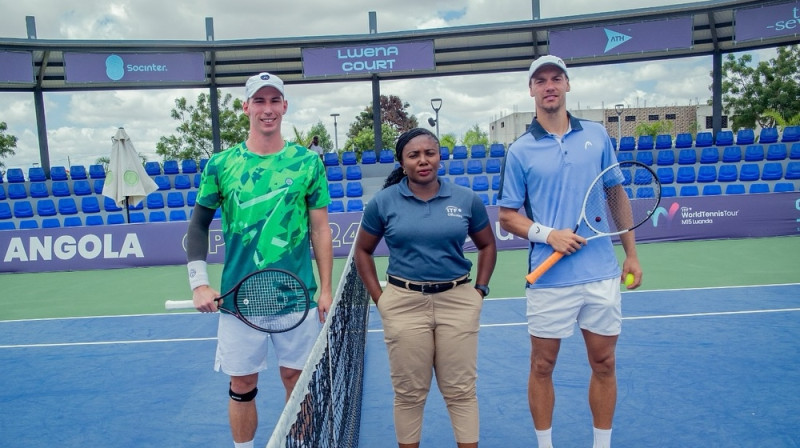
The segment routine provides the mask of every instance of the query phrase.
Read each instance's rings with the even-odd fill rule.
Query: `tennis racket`
[[[257,330],[270,333],[286,332],[300,325],[308,314],[310,307],[310,297],[308,289],[302,281],[294,274],[285,270],[268,268],[249,274],[230,290],[220,297],[216,301],[229,297],[233,298],[233,313],[225,308],[220,308],[220,312],[226,312],[233,315],[249,326]],[[195,308],[192,300],[169,300],[164,303],[167,310]]]
[[[647,221],[654,213],[661,199],[660,183],[655,172],[648,166],[640,162],[626,161],[609,166],[600,173],[591,184],[585,196],[580,217],[574,229],[576,233],[581,225],[584,224],[595,234],[585,239],[589,240],[602,237],[618,235],[631,231]],[[555,250],[547,259],[526,276],[527,282],[533,284],[565,255]]]

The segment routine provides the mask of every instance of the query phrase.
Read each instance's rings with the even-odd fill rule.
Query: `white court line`
[[[217,340],[217,337],[208,337],[206,338],[193,338],[171,339],[136,340],[126,341],[105,341],[87,342],[65,343],[53,343],[31,344],[9,345],[0,345],[0,349],[23,348],[37,348],[60,347],[89,346],[118,345],[157,343],[190,342]]]

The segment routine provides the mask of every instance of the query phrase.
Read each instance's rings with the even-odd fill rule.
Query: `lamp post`
[[[335,149],[338,154],[338,140],[337,121],[337,117],[341,114],[335,113],[331,113],[333,114],[329,114],[332,116],[334,120],[334,129],[335,145]]]
[[[615,104],[615,106],[614,107],[618,117],[618,145],[621,138],[621,116],[624,110],[624,104],[619,103],[621,104]]]
[[[435,113],[436,119],[430,118],[428,120],[429,124],[433,127],[435,124],[436,130],[436,134],[437,140],[439,137],[439,120],[438,115],[441,108],[443,102],[441,98],[434,98],[430,100],[431,102],[431,106]]]

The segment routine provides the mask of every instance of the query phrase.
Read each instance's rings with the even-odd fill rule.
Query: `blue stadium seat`
[[[129,216],[129,223],[144,223],[147,221],[143,212],[131,212]]]
[[[199,162],[199,172],[202,172],[207,164],[209,160],[210,159],[205,158],[201,158]]]
[[[345,192],[346,196],[351,198],[356,197],[363,197],[363,184],[359,181],[352,181],[346,183]]]
[[[691,148],[693,144],[693,136],[689,133],[680,133],[676,135],[675,146],[676,149]]]
[[[107,215],[106,224],[111,225],[124,224],[125,222],[125,218],[123,214],[119,213],[112,213]]]
[[[148,217],[148,222],[166,222],[167,218],[166,213],[162,210],[157,210],[149,212]]]
[[[701,164],[716,164],[719,160],[719,152],[718,147],[714,146],[712,147],[706,147],[701,150],[700,161]]]
[[[146,205],[148,209],[163,209],[165,205],[164,202],[164,196],[160,191],[156,191],[147,195],[146,200]]]
[[[722,194],[722,190],[720,185],[716,184],[711,184],[707,185],[703,185],[702,196],[720,195]]]
[[[351,165],[346,167],[346,180],[362,180],[362,170],[360,165]]]
[[[7,182],[12,183],[20,183],[25,182],[24,171],[20,168],[8,168],[6,171],[6,178]]]
[[[713,136],[711,132],[699,132],[696,137],[695,142],[695,147],[699,148],[704,147],[712,146],[714,142],[713,141]]]
[[[610,138],[612,148],[616,150],[618,146],[617,145],[617,139],[614,137],[610,137],[609,140]]]
[[[377,155],[375,151],[373,150],[365,150],[364,152],[363,150],[361,164],[365,165],[370,164],[376,164],[377,162]]]
[[[480,198],[484,205],[490,205],[491,203],[488,193],[477,193],[478,197]],[[495,196],[495,204],[496,202],[496,193]]]
[[[671,134],[660,134],[656,136],[655,145],[655,149],[672,149],[672,138]]]
[[[379,163],[394,163],[395,161],[395,156],[393,151],[388,149],[382,149],[379,154]]]
[[[715,145],[720,146],[728,146],[734,144],[734,136],[733,131],[729,130],[721,130],[716,137]]]
[[[61,223],[59,219],[57,218],[45,218],[41,220],[41,227],[44,228],[57,228],[61,227]]]
[[[73,183],[73,194],[77,196],[84,196],[88,195],[93,194],[91,185],[88,180],[74,180]]]
[[[675,164],[675,156],[673,150],[669,149],[659,150],[658,153],[656,163],[660,166],[669,166]]]
[[[104,211],[111,212],[121,211],[122,209],[123,208],[119,207],[113,199],[109,197],[104,197],[103,204]]]
[[[133,201],[129,201],[128,205],[128,209],[131,210],[143,210],[144,208],[145,200],[141,200],[143,201],[140,201],[136,204],[133,203]]]
[[[672,168],[666,167],[662,167],[657,169],[657,176],[659,180],[662,184],[672,184],[675,180],[674,176],[674,172]]]
[[[470,188],[470,184],[469,179],[467,176],[455,176],[453,179],[453,183],[468,188]]]
[[[765,154],[763,145],[758,144],[754,144],[752,145],[748,145],[745,150],[744,156],[744,160],[752,162],[753,161],[760,161],[764,160]]]
[[[32,198],[45,198],[51,195],[47,190],[47,184],[44,182],[31,182],[31,189],[30,193]]]
[[[738,169],[736,164],[721,164],[719,170],[717,178],[718,182],[735,182],[738,178]]]
[[[168,190],[172,187],[170,178],[166,175],[157,175],[159,176],[155,176],[153,180],[154,180],[158,187],[158,190]]]
[[[794,183],[790,182],[778,182],[774,184],[773,189],[774,192],[791,192],[795,191]]]
[[[471,148],[470,153],[470,157],[473,158],[486,158],[486,150],[485,145],[481,144],[474,144]]]
[[[81,198],[81,211],[87,214],[96,213],[100,213],[100,206],[98,198],[95,196],[86,196]]]
[[[180,170],[179,165],[177,160],[166,160],[163,164],[163,174],[168,175],[179,174]]]
[[[40,216],[55,216],[57,213],[55,202],[51,199],[42,199],[37,201],[36,214]]]
[[[329,193],[330,197],[334,199],[339,198],[344,198],[344,188],[342,182],[332,182],[328,184]]]
[[[51,181],[64,181],[68,180],[67,172],[65,166],[51,166]]]
[[[364,205],[362,200],[360,199],[349,199],[347,202],[347,207],[346,211],[349,212],[356,212],[363,211],[364,209]]]
[[[468,155],[467,152],[468,152],[466,146],[462,145],[457,145],[453,147],[452,155],[452,159],[466,159]]]
[[[326,169],[326,176],[328,181],[340,181],[344,179],[344,175],[343,170],[341,166],[335,165],[337,166],[328,166]]]
[[[636,168],[633,178],[633,183],[636,185],[646,185],[652,183],[652,175],[649,170],[642,168]]]
[[[167,193],[167,200],[166,204],[168,208],[181,208],[185,207],[185,199],[183,193],[179,191],[171,191]]]
[[[449,147],[444,146],[440,146],[440,158],[442,161],[447,160],[449,160],[450,156],[450,152]]]
[[[448,175],[461,175],[465,174],[465,165],[463,160],[450,160],[448,167]]]
[[[800,160],[800,143],[793,143],[789,152],[789,159],[794,160]]]
[[[483,173],[483,164],[482,160],[477,160],[469,159],[467,162],[467,174],[479,174]]]
[[[103,189],[105,181],[105,179],[96,179],[92,181],[93,189],[94,193],[97,194],[102,194]]]
[[[500,179],[501,181],[500,175],[493,175],[491,181],[492,190],[497,191],[499,190],[500,186]]]
[[[58,199],[58,210],[59,214],[64,215],[74,215],[78,213],[77,205],[73,197],[66,197]]]
[[[181,173],[186,174],[193,174],[198,172],[197,162],[193,159],[183,159],[181,162]]]
[[[760,176],[760,169],[758,164],[752,163],[746,163],[741,166],[740,171],[739,180],[744,182],[751,181],[755,181],[759,180]]]
[[[800,161],[792,161],[787,164],[785,173],[784,178],[788,180],[793,180],[800,179]]]
[[[662,196],[663,198],[670,197],[675,197],[676,195],[676,191],[674,186],[662,186],[661,190]]]
[[[168,218],[169,221],[186,221],[187,219],[186,211],[182,209],[172,209],[174,210],[170,210]]]
[[[652,151],[648,150],[639,150],[636,154],[636,161],[644,164],[650,166],[653,164],[654,159]]]
[[[725,163],[736,163],[742,161],[742,151],[740,146],[728,146],[724,148],[722,156],[722,161]]]
[[[0,202],[0,220],[5,220],[9,219],[13,217],[10,204],[7,202]]]
[[[760,132],[759,139],[759,144],[765,144],[774,143],[778,141],[778,129],[774,127],[770,128],[762,128]]]
[[[331,213],[343,212],[345,211],[344,206],[344,204],[342,200],[332,200],[330,204],[328,206],[328,212]]]
[[[102,164],[93,164],[89,166],[89,177],[92,179],[105,179],[106,175],[106,171]]]
[[[146,162],[145,163],[145,171],[149,176],[153,177],[162,174],[161,169],[161,165],[156,161],[148,161]]]
[[[501,172],[501,166],[502,160],[498,158],[490,158],[486,160],[485,171],[487,173],[492,174]]]
[[[490,149],[489,156],[493,158],[501,158],[505,156],[505,148],[503,144],[501,143],[494,143],[490,145]]]
[[[82,226],[83,224],[81,217],[77,216],[68,216],[64,218],[63,222],[63,226],[66,227],[75,227]]]
[[[781,138],[781,142],[787,143],[800,141],[800,126],[788,126],[783,129],[783,132]]]
[[[89,226],[93,226],[104,225],[105,223],[102,216],[100,215],[88,215],[90,216],[86,216],[85,225]]]
[[[342,151],[341,164],[344,165],[356,165],[357,163],[357,156],[355,152],[353,151],[344,151],[343,153]]]
[[[31,220],[23,220],[19,222],[19,227],[21,230],[24,229],[35,229],[39,228],[39,226],[38,221],[34,219],[29,219]]]
[[[187,206],[194,207],[196,202],[197,192],[197,190],[191,190],[187,192],[186,199]]]
[[[696,182],[704,183],[715,182],[717,179],[717,173],[716,166],[712,165],[701,165],[698,170]]]
[[[639,198],[651,198],[655,196],[655,192],[653,188],[651,187],[642,187],[636,190],[636,197]]]
[[[446,175],[446,165],[444,161],[442,161],[441,163],[440,161],[439,167],[437,171],[437,175],[441,177]]]
[[[679,165],[694,165],[697,161],[697,155],[695,149],[683,149],[679,151],[678,160]]]
[[[676,180],[677,183],[694,183],[696,178],[695,166],[682,166],[678,168]]]
[[[632,152],[618,152],[616,155],[618,162],[620,162],[633,161],[634,157]]]
[[[479,175],[474,177],[473,176],[473,180],[472,187],[473,191],[489,191],[489,181],[488,176],[484,175]]]
[[[763,165],[762,170],[761,180],[770,181],[779,180],[783,178],[783,165],[779,162],[768,162]]]
[[[773,143],[768,146],[766,153],[766,160],[774,161],[783,160],[788,156],[786,145],[783,143]]]
[[[0,185],[0,200],[4,200],[7,198],[5,190],[3,186],[4,185]]]
[[[47,180],[47,178],[44,169],[41,167],[37,166],[29,168],[28,173],[28,181],[33,182],[43,182]]]
[[[188,174],[179,174],[174,177],[174,189],[184,190],[185,189],[190,189],[192,186],[192,182]]]
[[[68,183],[65,181],[54,181],[51,185],[51,192],[53,196],[60,197],[66,197],[71,195]]]
[[[76,180],[83,180],[87,179],[87,172],[85,166],[81,165],[72,165],[70,168],[70,177],[73,181]]]
[[[339,158],[337,153],[333,152],[323,153],[323,163],[326,167],[339,165]]]
[[[7,194],[9,199],[23,199],[28,197],[28,193],[25,184],[21,183],[8,184],[8,190]]]
[[[770,191],[769,185],[765,183],[759,182],[755,182],[750,184],[748,191],[748,193],[752,194],[756,194],[769,193]]]
[[[631,151],[635,149],[635,145],[636,141],[633,136],[624,136],[620,138],[619,147],[619,151]]]
[[[745,128],[737,130],[736,141],[736,145],[744,146],[746,145],[753,144],[755,140],[754,130]]]
[[[685,185],[680,188],[680,196],[688,197],[689,196],[698,196],[699,194],[699,190],[697,186],[695,185]]]
[[[637,149],[642,150],[652,150],[654,146],[654,138],[650,135],[640,135],[638,138]]]

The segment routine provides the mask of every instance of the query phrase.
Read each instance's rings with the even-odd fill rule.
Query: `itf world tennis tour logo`
[[[657,208],[652,217],[653,227],[657,227],[661,224],[667,225],[671,225],[678,215],[681,225],[698,225],[713,224],[715,218],[738,218],[740,210],[725,209],[711,210],[696,210],[688,206],[680,206],[677,202],[673,202],[668,208],[662,207]]]

